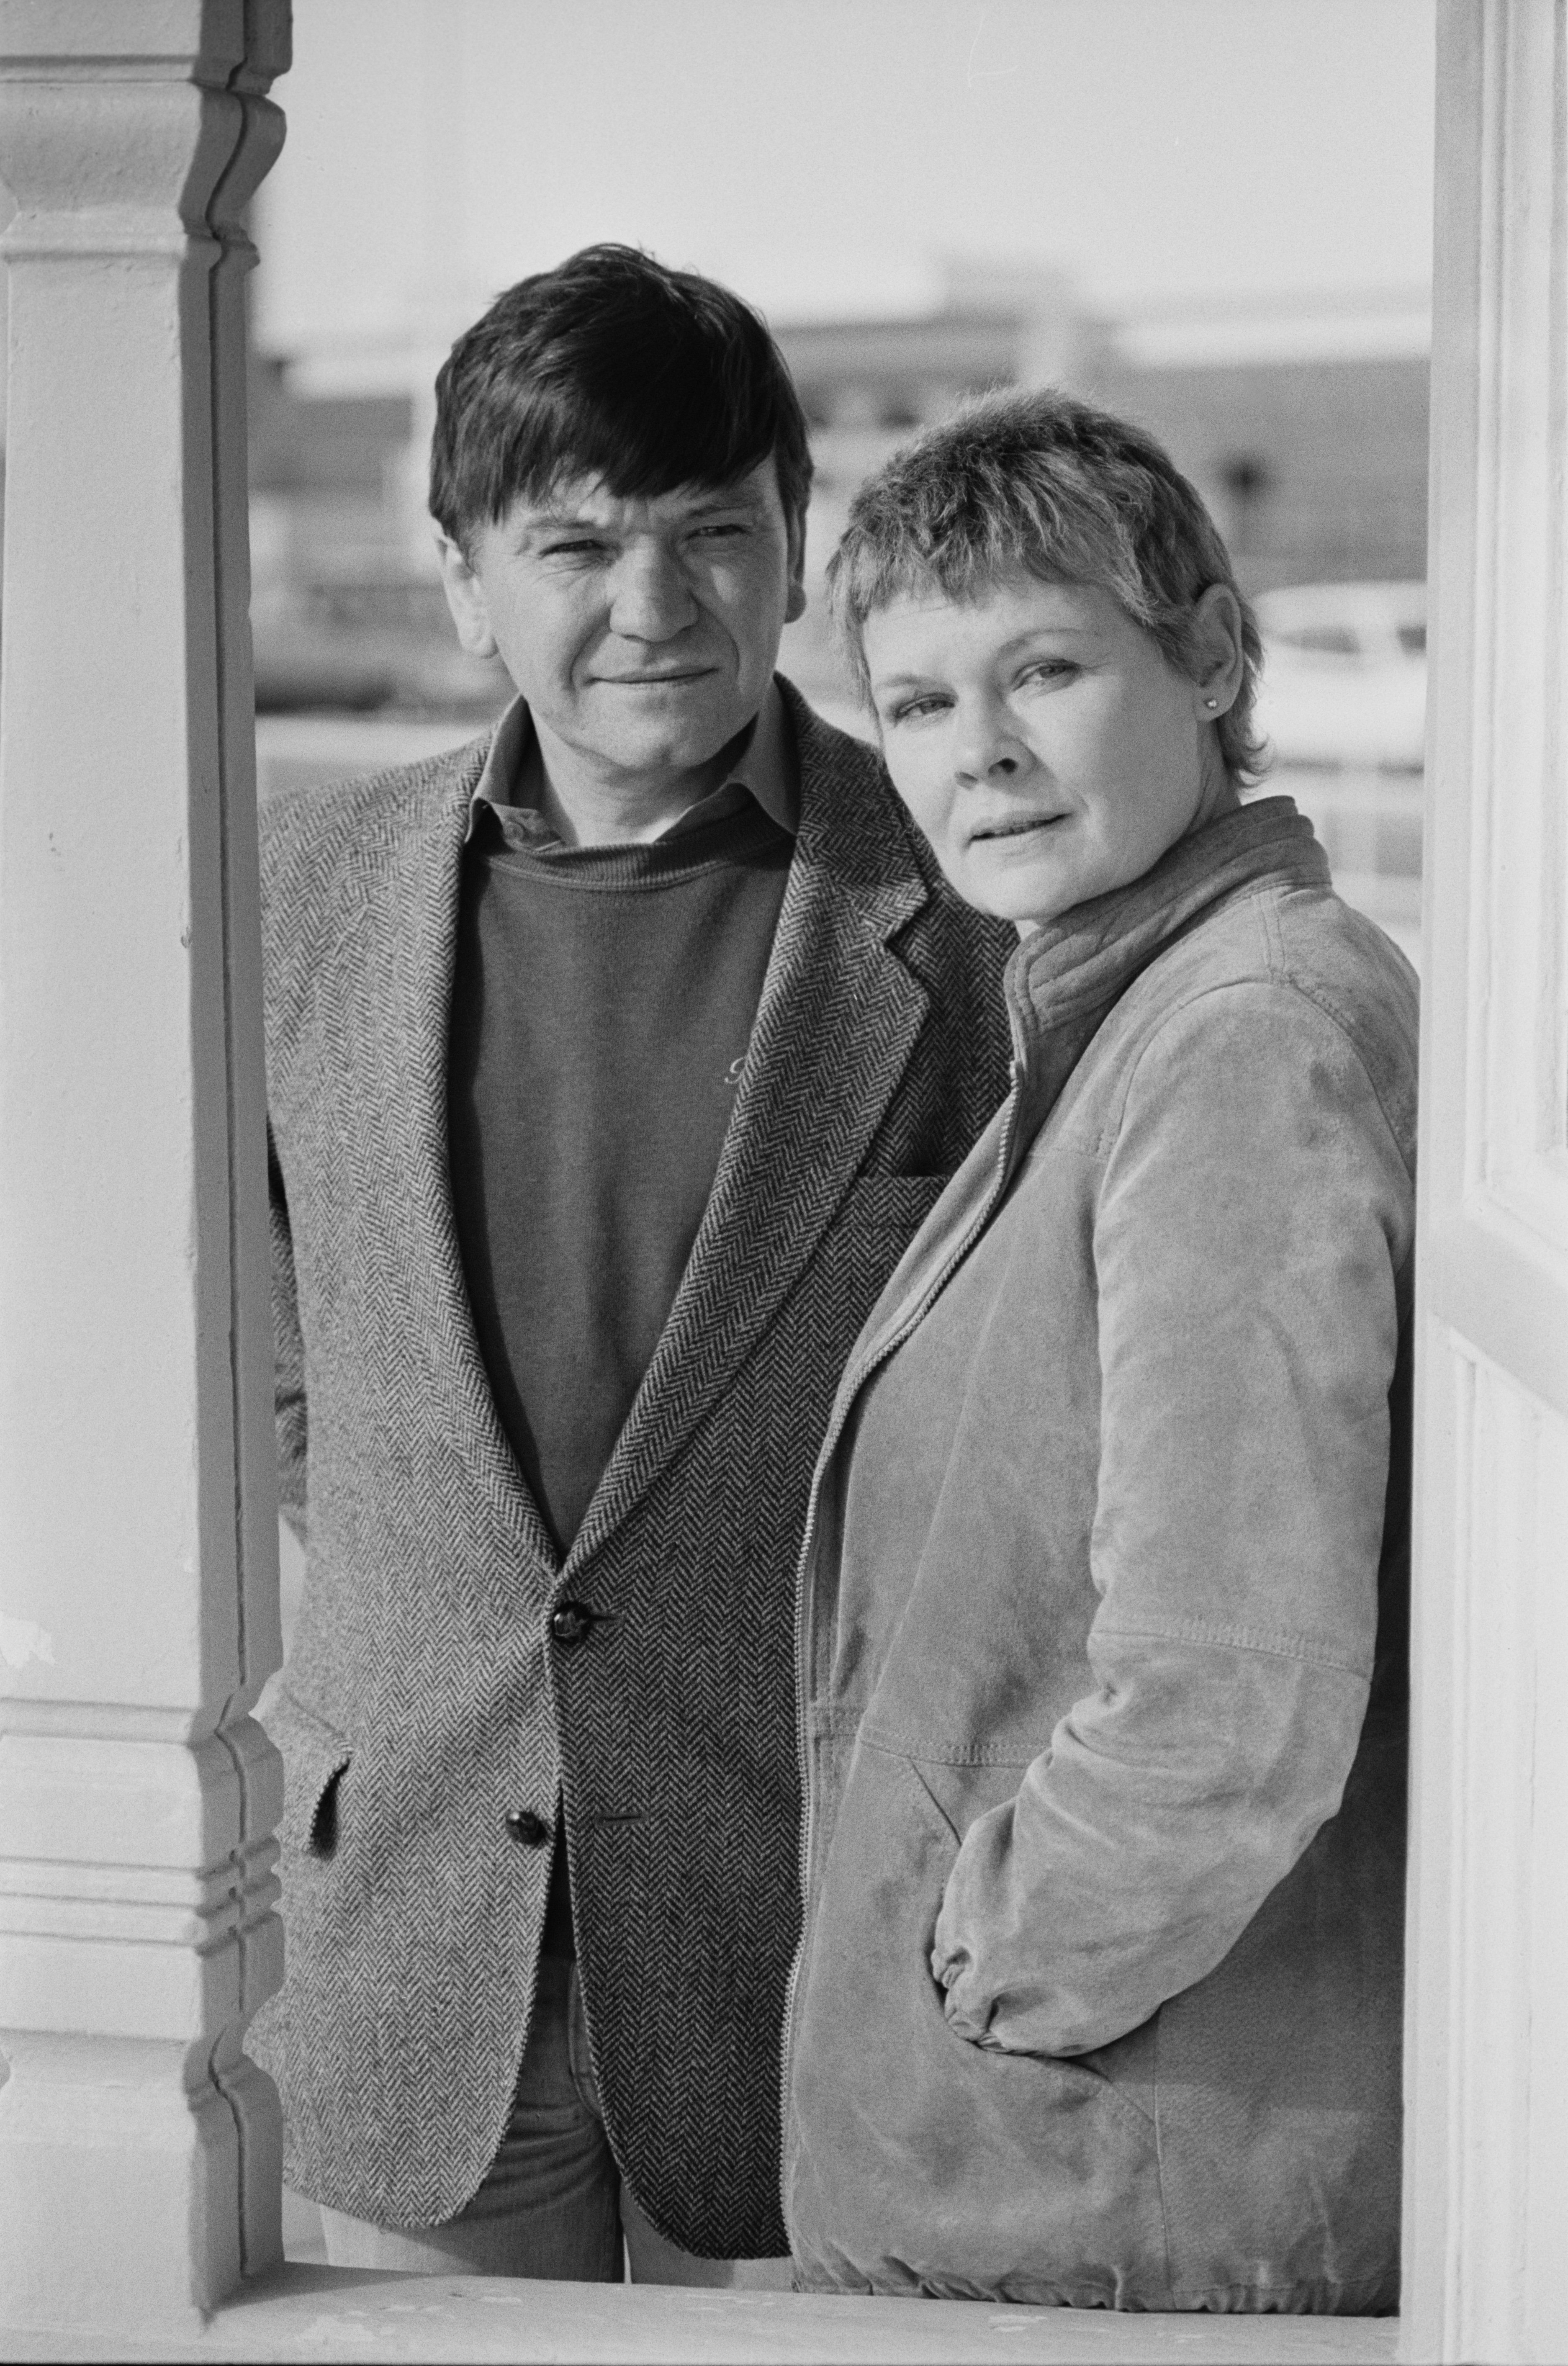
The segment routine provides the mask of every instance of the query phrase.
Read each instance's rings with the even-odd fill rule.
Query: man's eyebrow
[[[545,510],[528,513],[521,523],[520,531],[525,535],[537,533],[568,530],[600,532],[606,530],[604,520],[593,520],[571,512]]]
[[[524,538],[539,534],[567,531],[597,534],[615,532],[615,522],[585,515],[570,510],[543,508],[527,513],[519,523],[518,532]],[[739,509],[750,512],[759,507],[759,497],[754,488],[742,484],[735,487],[712,489],[694,497],[684,514],[702,517],[718,512]]]

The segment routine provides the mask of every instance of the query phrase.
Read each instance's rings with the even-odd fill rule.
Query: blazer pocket
[[[909,1173],[885,1171],[874,1167],[862,1170],[852,1184],[852,1197],[865,1194],[869,1205],[882,1204],[924,1210],[929,1209],[953,1177],[951,1173]]]
[[[852,1185],[842,1208],[843,1218],[869,1232],[897,1245],[899,1255],[919,1230],[953,1177],[945,1174],[895,1174],[874,1171],[862,1173]]]
[[[270,1721],[273,1737],[284,1759],[285,1798],[279,1835],[285,1863],[306,1857],[328,1860],[336,1849],[340,1786],[354,1753],[349,1741],[285,1688],[280,1688]]]

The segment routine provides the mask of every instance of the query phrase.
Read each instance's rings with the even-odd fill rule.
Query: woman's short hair
[[[805,516],[812,473],[807,426],[786,365],[761,318],[731,291],[697,274],[668,268],[635,248],[603,242],[512,287],[457,340],[437,377],[429,507],[445,532],[467,552],[477,528],[502,521],[518,499],[540,500],[565,479],[594,476],[616,497],[653,496],[686,486],[725,486],[773,456],[782,504],[792,524]]]
[[[1054,390],[987,393],[899,449],[857,492],[828,575],[831,604],[862,696],[870,704],[863,631],[867,615],[900,596],[934,588],[952,600],[974,599],[1005,578],[1026,572],[1046,580],[1090,583],[1109,592],[1179,670],[1197,680],[1201,663],[1193,606],[1211,585],[1229,585],[1241,607],[1244,671],[1241,689],[1216,727],[1227,769],[1238,778],[1257,778],[1264,768],[1264,748],[1251,723],[1262,649],[1255,614],[1237,587],[1227,550],[1201,498],[1154,438],[1125,421]]]

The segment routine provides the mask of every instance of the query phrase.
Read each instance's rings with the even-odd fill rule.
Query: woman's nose
[[[615,571],[610,621],[613,630],[629,638],[657,642],[671,638],[687,627],[695,618],[696,605],[674,557],[655,548],[626,553]]]
[[[1018,744],[1007,727],[1005,717],[992,710],[977,709],[961,718],[953,753],[955,776],[963,786],[976,785],[987,780],[1010,779],[1021,769],[1021,758]]]

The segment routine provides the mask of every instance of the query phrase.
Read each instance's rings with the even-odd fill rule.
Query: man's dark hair
[[[617,498],[656,496],[687,485],[721,488],[773,456],[783,508],[792,524],[804,517],[813,474],[805,418],[784,359],[761,318],[732,292],[698,274],[671,269],[629,246],[603,242],[514,285],[456,343],[437,378],[429,508],[445,532],[467,553],[475,529],[502,520],[518,499],[541,500],[562,479],[594,476]]]

